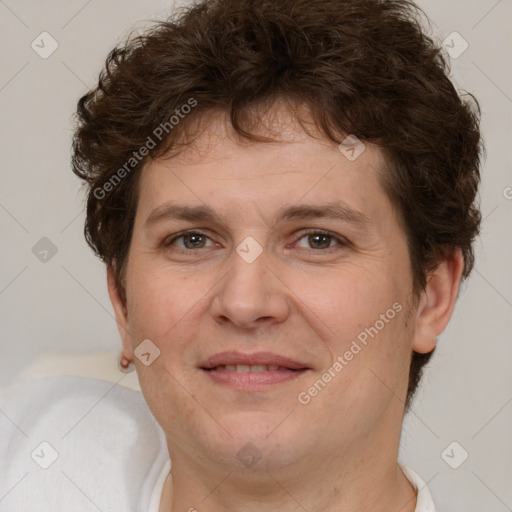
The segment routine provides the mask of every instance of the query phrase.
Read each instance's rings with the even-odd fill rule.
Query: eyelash
[[[349,242],[345,238],[335,235],[331,232],[319,229],[309,229],[304,231],[298,239],[298,241],[309,235],[322,235],[328,237],[333,240],[337,241],[339,246],[348,246]],[[188,235],[199,235],[211,240],[207,234],[197,230],[193,230],[189,231],[185,231],[177,234],[171,239],[165,239],[162,245],[166,248],[170,247],[175,241]],[[324,249],[315,249],[311,248],[306,250],[317,252],[331,252],[329,251],[337,246],[335,246]],[[202,249],[208,249],[208,247],[203,247],[198,249],[187,249],[179,248],[177,249],[183,252],[187,252],[198,251]]]

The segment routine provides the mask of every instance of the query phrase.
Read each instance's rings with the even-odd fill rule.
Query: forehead
[[[258,153],[264,146],[264,152],[269,153],[282,145],[289,145],[292,151],[298,151],[292,145],[300,145],[305,151],[309,150],[316,152],[320,146],[336,150],[339,146],[332,141],[318,128],[313,111],[313,106],[305,102],[300,102],[284,97],[277,97],[246,108],[239,122],[242,128],[256,138],[261,138],[265,141],[259,141],[243,136],[233,128],[228,111],[219,109],[196,110],[191,118],[185,118],[181,125],[174,145],[167,155],[157,158],[162,163],[172,159],[173,164],[184,165],[191,164],[196,165],[204,163],[208,159],[224,159],[232,155]],[[372,160],[376,167],[380,167],[385,158],[378,146],[368,143],[364,143],[363,147],[370,150],[371,155],[367,155],[366,161]],[[334,134],[341,140],[353,135],[340,131]],[[293,160],[293,153],[289,152],[288,157]],[[149,161],[145,167],[151,166],[153,162]]]
[[[181,147],[180,151],[149,162],[144,166],[140,181],[138,213],[147,218],[158,208],[175,199],[186,200],[188,204],[216,207],[229,210],[230,205],[245,204],[247,210],[251,204],[256,209],[280,209],[283,203],[292,204],[310,203],[316,201],[342,201],[353,208],[369,214],[386,198],[377,178],[384,161],[381,151],[375,145],[365,142],[362,153],[355,159],[349,159],[337,145],[318,132],[305,107],[299,113],[302,125],[286,105],[275,104],[258,115],[259,124],[253,126],[251,133],[268,138],[270,142],[256,142],[241,138],[232,129],[227,113],[217,112],[200,118],[192,128],[193,138],[191,143]],[[340,135],[341,141],[347,135]]]

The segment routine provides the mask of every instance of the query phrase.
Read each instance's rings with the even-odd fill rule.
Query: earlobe
[[[416,352],[421,353],[428,353],[434,350],[439,335],[444,331],[452,315],[457,298],[464,266],[464,260],[460,249],[456,249],[453,253],[446,257],[428,277],[427,285],[421,295],[416,316],[416,326],[412,349]]]
[[[107,283],[109,296],[114,310],[118,331],[121,337],[123,347],[122,356],[128,359],[133,359],[133,351],[129,334],[129,329],[128,314],[126,305],[123,301],[116,283],[115,272],[114,268],[110,264],[107,268]]]

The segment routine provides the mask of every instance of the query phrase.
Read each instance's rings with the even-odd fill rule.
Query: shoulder
[[[48,510],[54,512],[62,510],[89,510],[92,503],[105,512],[109,510],[135,510],[157,477],[168,458],[164,435],[149,410],[140,392],[123,387],[118,383],[73,376],[55,376],[29,381],[13,390],[1,406],[0,425],[0,472],[3,476],[0,489],[2,511]]]

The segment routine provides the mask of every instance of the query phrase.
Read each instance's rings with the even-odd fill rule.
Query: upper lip
[[[255,365],[272,365],[297,370],[310,368],[302,363],[285,356],[283,356],[269,352],[259,352],[250,354],[233,351],[225,351],[216,354],[210,357],[199,366],[204,369],[211,369],[223,365],[246,365],[250,366]]]

